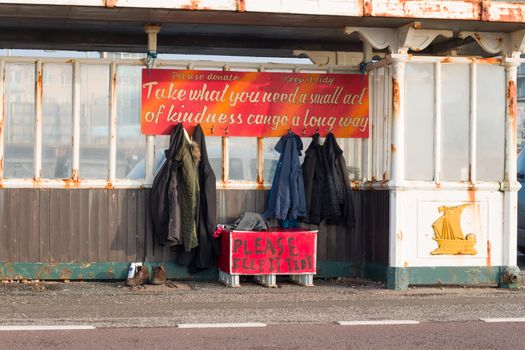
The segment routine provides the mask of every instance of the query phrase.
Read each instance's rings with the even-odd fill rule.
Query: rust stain
[[[516,90],[516,83],[511,80],[508,82],[507,93],[507,105],[509,117],[512,125],[512,134],[513,142],[514,146],[516,143],[517,117],[516,119],[517,113],[517,108],[516,97],[517,99]]]
[[[482,21],[499,22],[513,22],[517,23],[521,22],[525,22],[525,6],[522,2],[512,1],[496,1],[482,0]]]
[[[80,182],[79,181],[79,170],[77,169],[73,169],[72,172],[71,180],[76,183]]]
[[[408,263],[406,260],[403,265],[406,269],[408,267]]]
[[[80,186],[80,182],[77,178],[77,180],[71,179],[64,179],[64,187],[69,189],[70,188],[77,188]]]
[[[118,0],[104,0],[104,6],[107,8],[115,8],[117,6]]]
[[[115,278],[115,276],[114,272],[112,268],[109,268],[107,271],[108,278],[113,279]]]
[[[392,93],[393,99],[392,98],[393,107],[393,116],[396,117],[398,113],[400,104],[400,98],[399,83],[397,79],[393,78],[392,81],[392,89],[393,95]]]
[[[487,240],[487,253],[486,264],[487,266],[491,266],[491,244],[490,240]]]
[[[370,0],[365,0],[363,4],[363,16],[372,16],[373,8],[372,1]]]
[[[69,280],[71,278],[72,272],[71,270],[67,269],[63,269],[60,274],[59,279],[64,280]]]
[[[245,0],[237,0],[236,3],[237,7],[237,11],[240,12],[245,12],[246,10],[246,5]]]
[[[473,203],[476,202],[476,190],[475,186],[471,184],[467,192],[468,194],[469,202]]]
[[[445,63],[445,64],[447,63],[451,63],[451,59],[450,57],[446,57],[440,60],[441,63]]]
[[[198,10],[200,7],[200,1],[198,0],[191,0],[189,4],[181,6],[182,9],[191,10]]]
[[[396,146],[393,144],[391,144],[391,152],[394,153],[397,151]]]
[[[103,188],[108,189],[113,189],[114,187],[111,181],[107,181],[105,187]]]
[[[396,235],[397,240],[402,241],[404,236],[403,235],[403,231],[400,230]]]
[[[371,183],[375,183],[377,181],[374,175],[373,177],[372,175],[371,179]]]

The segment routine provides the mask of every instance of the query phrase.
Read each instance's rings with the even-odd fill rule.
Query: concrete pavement
[[[21,283],[0,283],[0,325],[67,324],[87,324],[99,327],[170,327],[182,323],[257,322],[271,324],[330,324],[338,321],[395,319],[408,319],[423,322],[472,321],[484,318],[525,316],[525,289],[504,290],[491,286],[471,288],[457,287],[419,287],[400,292],[385,290],[382,284],[363,280],[347,279],[332,280],[315,280],[316,287],[302,287],[283,281],[278,282],[280,288],[268,289],[252,283],[243,283],[241,287],[234,289],[225,287],[217,283],[191,282],[176,282],[176,289],[165,286],[147,286],[142,289],[133,290],[120,283],[85,282]]]

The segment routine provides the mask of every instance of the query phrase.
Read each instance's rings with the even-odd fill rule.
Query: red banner
[[[257,232],[235,231],[223,233],[221,237],[221,253],[219,264],[220,269],[230,274],[262,275],[269,274],[299,274],[316,273],[316,239],[317,233],[313,231],[295,230],[271,230],[266,232]]]
[[[272,137],[282,136],[289,130],[301,136],[309,136],[318,131],[322,136],[331,131],[338,137],[367,138],[369,129],[368,84],[367,75],[347,74],[274,73],[254,72],[199,71],[187,70],[155,69],[148,70],[144,69],[142,73],[142,100],[141,121],[142,133],[148,135],[169,134],[176,123],[182,123],[191,134],[194,126],[200,123],[206,135],[216,135]]]

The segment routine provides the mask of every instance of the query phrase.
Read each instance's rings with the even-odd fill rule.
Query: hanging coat
[[[198,145],[194,142],[190,142],[186,137],[182,137],[181,143],[177,149],[177,153],[175,159],[180,163],[177,174],[177,186],[179,198],[180,212],[180,222],[181,232],[184,249],[187,253],[198,246],[197,227],[198,214],[200,198],[200,193],[198,169],[200,158],[200,151]]]
[[[195,273],[216,265],[216,260],[220,252],[219,241],[212,236],[217,226],[216,184],[216,178],[208,158],[205,137],[201,126],[197,125],[194,130],[193,136],[193,140],[200,149],[200,162],[198,168],[198,175],[200,191],[199,209],[197,215],[197,227],[198,247],[190,252],[181,252],[178,261],[184,265],[189,265],[189,273]]]
[[[304,163],[302,164],[308,210],[308,216],[299,219],[304,222],[318,225],[325,220],[329,224],[343,224],[350,228],[354,225],[355,219],[350,183],[345,161],[342,150],[337,143],[334,135],[329,133],[322,147],[319,142],[319,134],[315,134],[312,138],[312,141],[306,152]]]
[[[182,242],[180,231],[180,210],[179,201],[174,199],[178,198],[177,187],[177,175],[180,162],[176,160],[176,156],[179,145],[182,143],[183,133],[182,124],[178,124],[172,131],[170,138],[169,148],[165,151],[166,160],[162,166],[154,179],[151,191],[150,204],[150,209],[152,217],[154,233],[158,243],[162,245],[180,245]]]
[[[322,147],[324,169],[325,175],[324,187],[321,198],[322,208],[322,215],[328,224],[343,224],[350,228],[354,225],[355,219],[353,204],[351,196],[351,190],[349,176],[342,150],[337,143],[334,134],[329,132]]]
[[[268,210],[262,215],[266,218],[272,218],[282,220],[293,220],[306,215],[306,206],[304,185],[302,171],[299,158],[303,147],[300,137],[290,132],[281,138],[275,146],[275,150],[281,154],[278,163],[272,184],[269,201]]]
[[[312,136],[312,140],[308,148],[305,153],[305,158],[302,167],[305,191],[306,206],[308,210],[307,215],[300,219],[301,221],[312,224],[319,225],[321,221],[321,202],[320,197],[322,192],[321,190],[323,182],[322,155],[320,140],[320,135],[317,133]]]

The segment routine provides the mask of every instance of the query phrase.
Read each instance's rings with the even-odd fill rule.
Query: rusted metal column
[[[72,172],[71,177],[73,181],[78,181],[79,179],[80,138],[80,64],[76,59],[73,65],[73,85],[72,98],[73,110],[72,151]]]
[[[470,116],[469,127],[470,131],[469,162],[469,181],[473,184],[475,184],[477,180],[477,152],[476,148],[477,140],[477,64],[474,62],[470,64]]]
[[[392,126],[392,141],[391,145],[392,159],[392,186],[398,186],[404,181],[405,173],[405,154],[404,149],[405,139],[404,141],[405,135],[404,131],[405,127],[405,118],[404,114],[405,106],[405,69],[406,55],[392,55]]]
[[[257,168],[257,182],[260,186],[264,184],[264,138],[262,137],[257,137],[257,159],[258,163]]]
[[[435,94],[434,99],[435,103],[434,128],[434,182],[439,185],[441,182],[441,156],[442,122],[442,114],[441,103],[442,99],[441,88],[441,75],[442,69],[441,62],[435,62],[435,80],[434,84]]]
[[[40,181],[42,173],[42,105],[43,101],[42,96],[43,91],[42,90],[43,81],[42,68],[42,63],[39,59],[36,63],[35,86],[35,116],[34,137],[35,141],[34,150],[34,181]]]
[[[504,180],[502,186],[504,193],[503,241],[503,253],[504,265],[511,266],[517,266],[517,261],[516,251],[517,247],[517,192],[520,186],[517,181],[516,170],[517,118],[517,69],[521,62],[519,58],[509,58],[504,59],[506,79],[506,96],[505,119],[505,163]]]
[[[398,54],[392,54],[392,111],[391,138],[392,166],[391,179],[389,182],[390,191],[389,216],[389,266],[397,268],[406,267],[403,262],[404,256],[403,252],[404,242],[406,207],[404,196],[403,185],[405,170],[405,153],[404,149],[405,141],[405,117],[404,113],[405,107],[405,67],[407,56]],[[403,283],[399,284],[400,276],[387,277],[387,282],[388,288],[406,288]],[[401,280],[406,280],[405,275]],[[404,274],[407,270],[402,270]]]
[[[4,180],[3,179],[4,167],[4,139],[5,131],[4,133],[5,115],[5,106],[4,108],[5,100],[5,62],[2,60],[0,60],[0,181]]]
[[[109,105],[110,109],[109,120],[109,131],[108,135],[109,139],[109,164],[108,181],[113,184],[116,177],[116,154],[117,120],[117,70],[116,63],[113,62],[110,67],[110,87],[109,94],[110,98]]]

